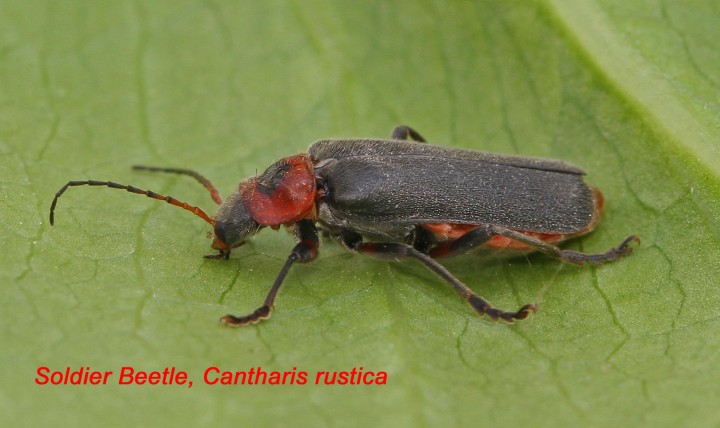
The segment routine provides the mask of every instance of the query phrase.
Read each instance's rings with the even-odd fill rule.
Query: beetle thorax
[[[295,222],[306,217],[313,212],[315,201],[316,185],[313,166],[309,156],[302,154],[285,158],[270,166],[265,172],[258,176],[243,182],[240,191],[242,195],[243,202],[255,221],[264,226],[275,226]]]

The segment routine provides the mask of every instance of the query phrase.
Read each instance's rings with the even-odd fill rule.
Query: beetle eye
[[[227,242],[226,231],[226,222],[216,221],[214,229],[214,233],[216,238],[223,242]]]

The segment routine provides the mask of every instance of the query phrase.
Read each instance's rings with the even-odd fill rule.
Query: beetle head
[[[246,237],[256,232],[261,227],[253,218],[243,203],[241,192],[238,191],[229,196],[221,206],[215,216],[213,249],[220,250],[228,250],[243,244]],[[240,183],[242,189],[244,184],[251,180],[246,180]]]

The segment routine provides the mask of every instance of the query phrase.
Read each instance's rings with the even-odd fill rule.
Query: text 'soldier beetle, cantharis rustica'
[[[262,306],[246,316],[225,315],[221,320],[225,325],[240,326],[269,318],[278,291],[293,264],[310,262],[317,257],[319,242],[316,222],[331,236],[350,250],[389,260],[415,258],[445,281],[478,313],[509,322],[526,318],[537,306],[529,303],[513,313],[500,310],[476,294],[435,260],[464,253],[477,248],[488,250],[509,250],[521,253],[538,251],[567,262],[581,265],[587,262],[597,265],[618,259],[632,252],[630,243],[639,239],[631,235],[618,246],[602,254],[591,254],[559,249],[555,244],[591,232],[598,224],[603,206],[601,192],[583,182],[580,168],[555,160],[499,155],[429,145],[413,128],[398,126],[389,139],[337,139],[316,141],[306,153],[281,159],[258,176],[247,179],[223,202],[214,186],[204,177],[191,170],[136,166],[135,169],[183,174],[193,177],[209,190],[212,198],[221,207],[212,218],[201,209],[167,196],[108,181],[70,181],[57,192],[50,208],[50,223],[54,224],[54,212],[58,198],[71,186],[106,186],[162,200],[192,212],[214,227],[214,240],[211,247],[219,252],[206,258],[228,259],[233,248],[243,245],[247,238],[267,226],[274,228],[284,225],[292,231],[297,242],[271,288]]]

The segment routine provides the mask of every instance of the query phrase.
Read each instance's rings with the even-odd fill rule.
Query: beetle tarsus
[[[580,265],[587,263],[594,265],[600,265],[608,262],[615,261],[632,253],[635,249],[629,245],[633,242],[639,243],[640,239],[636,235],[631,235],[616,247],[611,249],[604,253],[592,254],[587,254],[570,250],[564,250],[560,252],[560,258],[563,260]]]
[[[205,255],[204,257],[205,259],[220,260],[229,260],[231,252],[231,250],[224,250],[220,249],[222,250],[218,250],[218,254]]]
[[[516,312],[508,312],[492,306],[489,302],[478,296],[473,294],[468,298],[468,302],[479,315],[486,315],[494,321],[502,320],[508,323],[513,323],[520,320],[526,319],[531,312],[535,313],[537,309],[536,304],[526,304]]]
[[[220,322],[225,325],[233,327],[240,327],[252,324],[255,324],[261,321],[269,318],[271,314],[271,307],[267,305],[263,305],[250,314],[241,317],[237,317],[232,315],[226,315],[220,319]]]

